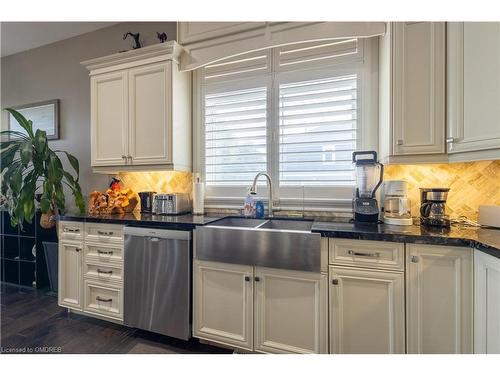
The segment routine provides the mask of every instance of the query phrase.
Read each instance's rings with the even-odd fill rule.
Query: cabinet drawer
[[[404,244],[400,243],[380,241],[350,240],[342,239],[330,239],[329,250],[329,264],[348,265],[367,268],[376,268],[404,270]]]
[[[59,240],[66,240],[81,241],[83,240],[84,224],[83,222],[64,221],[60,221],[58,231],[59,229]]]
[[[115,287],[101,284],[86,280],[85,285],[84,311],[103,315],[118,319],[122,319],[123,313],[123,295],[121,287]]]
[[[85,262],[84,275],[85,279],[93,280],[97,281],[101,283],[123,283],[123,272],[122,268],[118,266],[106,265]]]
[[[123,243],[123,226],[121,225],[110,224],[94,223],[85,223],[85,241],[91,241],[99,243]]]
[[[119,246],[114,246],[105,244],[103,245],[89,243],[85,243],[84,252],[86,262],[97,262],[103,265],[110,264],[116,265],[121,267],[123,262],[123,247]]]

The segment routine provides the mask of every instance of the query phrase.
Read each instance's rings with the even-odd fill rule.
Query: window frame
[[[242,88],[259,87],[266,85],[268,91],[267,100],[268,131],[267,136],[267,168],[273,180],[275,207],[286,210],[351,212],[351,202],[354,189],[349,186],[337,186],[319,187],[315,186],[295,187],[279,187],[279,93],[279,84],[289,82],[326,77],[333,68],[335,73],[357,74],[358,86],[358,104],[357,111],[359,129],[357,133],[357,149],[369,149],[378,150],[378,38],[359,39],[359,53],[348,58],[342,56],[337,60],[328,63],[313,61],[305,67],[294,69],[288,67],[279,72],[276,68],[277,60],[276,55],[277,49],[269,51],[270,69],[258,76],[247,76],[203,84],[204,79],[202,69],[198,69],[193,72],[193,172],[205,180],[205,153],[204,107],[203,101],[205,94]],[[231,209],[240,208],[248,187],[238,186],[220,186],[206,185],[205,208]],[[257,191],[258,198],[267,201],[267,189],[263,178]]]

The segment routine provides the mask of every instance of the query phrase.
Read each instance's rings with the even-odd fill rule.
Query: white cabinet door
[[[172,138],[171,107],[172,87],[171,78],[172,62],[160,63],[129,70],[129,83],[130,97],[129,106],[130,110],[129,119],[129,154],[132,158],[128,161],[133,165],[144,164],[160,164],[171,163],[171,142]]]
[[[393,55],[393,86],[392,90],[393,114],[393,127],[392,131],[393,155],[445,154],[445,22],[395,22],[393,26],[393,37],[392,41]]]
[[[474,283],[475,287],[474,316],[474,352],[478,354],[500,354],[500,259],[494,257],[476,250],[475,249],[474,260]]]
[[[255,317],[254,321],[255,331],[255,351],[271,353],[327,353],[327,276],[323,274],[307,272],[256,267],[255,272]]]
[[[382,271],[341,267],[330,267],[329,281],[330,299],[330,354],[362,354],[383,353],[388,354],[405,353],[404,298],[404,276],[403,272]]]
[[[125,165],[127,161],[128,149],[128,89],[127,72],[122,72],[124,71],[98,75],[91,77],[91,150],[92,166],[108,166]]]
[[[253,266],[247,266],[194,260],[193,302],[194,320],[193,336],[240,348],[253,350]]]
[[[412,244],[407,244],[407,271],[406,275],[407,297],[407,352],[413,354],[447,354],[472,353],[473,297],[472,250],[468,248]]]
[[[61,306],[79,310],[81,310],[83,306],[82,293],[82,243],[73,242],[59,241],[59,248],[58,271],[58,304]]]
[[[463,22],[461,23],[449,23],[448,28],[448,44],[447,48],[448,58],[447,69],[448,81],[448,150],[450,154],[473,151],[500,149],[500,22]]]

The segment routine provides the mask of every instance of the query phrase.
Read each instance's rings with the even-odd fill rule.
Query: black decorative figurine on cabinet
[[[123,39],[124,41],[130,34],[134,40],[135,44],[133,47],[133,49],[138,49],[142,47],[140,42],[139,39],[140,34],[138,33],[134,33],[128,32],[124,34]]]
[[[157,36],[158,40],[159,38],[160,43],[164,43],[167,39],[167,34],[164,32],[161,33],[161,34],[158,32],[156,32]]]

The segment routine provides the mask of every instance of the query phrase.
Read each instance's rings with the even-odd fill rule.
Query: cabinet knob
[[[339,284],[339,280],[337,279],[332,279],[332,284],[334,285],[338,285]]]
[[[250,277],[249,276],[245,276],[244,279],[247,283],[248,282],[250,281]]]
[[[260,277],[256,277],[254,278],[255,282],[259,282],[260,281]]]
[[[396,143],[398,145],[403,145],[403,140],[402,139],[398,139]]]
[[[122,155],[122,159],[127,159],[127,156],[126,155]]]
[[[412,261],[410,262],[417,263],[419,262],[419,260],[418,256],[411,256],[410,260]]]
[[[446,138],[446,143],[453,143],[455,142],[455,138],[451,137],[447,137],[449,138]]]
[[[75,248],[76,252],[79,252],[81,249],[82,248]]]

